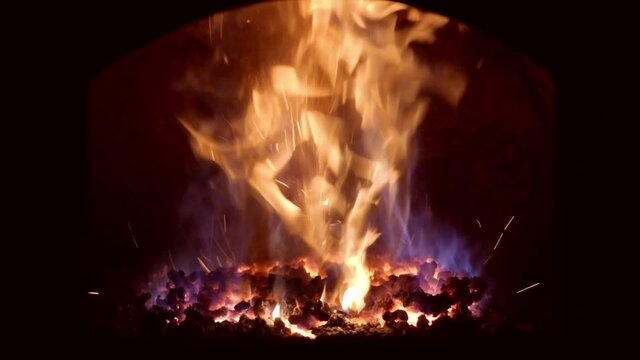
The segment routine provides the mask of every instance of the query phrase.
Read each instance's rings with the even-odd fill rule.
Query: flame
[[[411,310],[405,309],[406,313],[407,311],[408,318],[407,323],[413,326],[415,326],[417,325],[418,317],[423,314],[422,313],[413,311]]]
[[[281,317],[280,308],[279,302],[274,308],[271,315],[271,320],[275,320],[279,317],[283,322],[286,327],[291,330],[292,333],[300,335],[311,339],[315,339],[316,335],[311,332],[311,331],[290,323],[287,318]]]
[[[275,319],[280,317],[280,304],[277,304],[272,312],[271,319],[275,320]]]
[[[295,325],[291,325],[290,328],[293,334],[294,333],[311,339],[315,339],[316,337],[317,336],[310,331],[299,327]],[[286,321],[285,324],[288,324],[288,321]]]
[[[226,321],[238,323],[243,315],[251,319],[263,318],[272,328],[275,323],[278,318],[291,333],[312,339],[317,336],[313,333],[327,324],[327,320],[320,320],[314,315],[300,324],[292,324],[289,320],[290,313],[301,311],[308,305],[308,301],[295,298],[296,303],[293,308],[283,307],[282,296],[272,289],[266,293],[259,290],[263,285],[260,279],[267,279],[269,274],[280,274],[283,266],[299,276],[299,270],[304,270],[307,274],[306,279],[310,280],[311,272],[307,268],[316,269],[314,262],[303,258],[288,264],[277,262],[256,263],[249,265],[242,265],[235,269],[216,269],[217,274],[214,278],[222,279],[220,283],[200,281],[197,277],[185,277],[186,289],[191,289],[185,294],[184,301],[177,303],[167,303],[168,296],[165,292],[156,297],[156,305],[171,311],[177,316],[167,323],[179,324],[185,320],[185,309],[192,306],[219,323]],[[445,312],[434,315],[424,312],[414,303],[409,303],[405,306],[399,295],[393,295],[390,306],[386,306],[378,300],[384,300],[390,293],[386,291],[374,293],[364,308],[356,314],[349,314],[347,320],[349,324],[357,325],[385,327],[384,313],[390,311],[403,310],[407,315],[406,323],[417,328],[420,316],[425,316],[429,324],[441,317],[454,317],[460,310],[460,303],[454,303]],[[443,271],[441,280],[433,279],[432,273],[440,269],[430,258],[422,259],[415,259],[399,261],[393,264],[385,263],[376,265],[376,272],[368,274],[372,282],[377,281],[386,282],[386,286],[392,286],[397,277],[408,276],[418,282],[409,286],[417,286],[427,293],[435,294],[442,281],[451,276],[463,277],[467,274]],[[316,288],[317,294],[311,298],[320,299],[322,308],[332,314],[337,314],[337,307],[345,307],[345,303],[325,308],[328,294],[326,281],[320,296],[320,290]],[[215,294],[206,308],[202,309],[198,294],[202,292]],[[355,303],[358,299],[357,288],[349,287],[345,293],[344,298]],[[482,312],[482,300],[469,307],[475,317],[479,317]],[[156,280],[168,289],[176,288],[176,284],[164,277]],[[275,304],[270,312],[263,313],[260,308],[268,303]],[[261,297],[261,305],[254,307],[254,295]],[[247,307],[237,307],[242,301],[253,305]],[[214,315],[206,312],[216,312]]]
[[[299,13],[290,21],[301,21],[309,26],[290,47],[293,51],[288,63],[273,64],[264,76],[266,81],[255,83],[244,116],[229,123],[235,133],[232,140],[222,141],[203,126],[196,126],[185,119],[179,119],[192,136],[193,149],[200,157],[216,163],[223,169],[230,181],[248,184],[257,198],[277,215],[289,232],[303,240],[321,262],[331,261],[342,265],[342,277],[332,293],[323,294],[323,298],[349,311],[360,312],[365,306],[364,299],[371,285],[370,272],[366,265],[367,250],[381,235],[370,219],[373,212],[381,212],[394,221],[406,223],[408,216],[407,174],[410,161],[411,138],[428,110],[427,88],[453,104],[459,99],[464,88],[464,79],[451,77],[452,81],[429,87],[433,73],[416,59],[409,45],[414,42],[434,42],[435,30],[447,23],[448,19],[438,15],[423,13],[399,3],[384,1],[365,1],[312,0],[299,2]],[[408,26],[397,30],[398,14],[407,10]],[[273,310],[272,320],[280,315],[279,305]]]

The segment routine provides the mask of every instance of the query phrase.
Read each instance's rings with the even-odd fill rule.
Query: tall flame
[[[322,296],[346,310],[359,311],[364,307],[364,300],[370,286],[370,273],[366,266],[367,249],[378,239],[380,232],[371,219],[373,210],[384,213],[402,228],[408,218],[408,173],[412,136],[425,115],[429,104],[425,89],[430,77],[429,68],[420,63],[409,46],[413,42],[430,42],[434,40],[434,31],[449,20],[430,13],[423,13],[400,3],[381,1],[310,0],[299,3],[299,18],[308,25],[294,45],[290,63],[273,65],[266,76],[267,80],[254,86],[244,117],[230,122],[234,137],[233,141],[222,142],[203,127],[181,120],[192,136],[194,150],[197,154],[218,164],[230,180],[248,184],[258,198],[277,214],[289,232],[303,240],[320,260],[338,263],[342,268],[341,277],[335,289]],[[445,99],[456,103],[464,86],[440,87]],[[406,24],[398,26],[399,12],[405,13]]]

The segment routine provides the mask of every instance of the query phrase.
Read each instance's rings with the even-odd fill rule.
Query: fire
[[[278,303],[274,308],[271,315],[271,319],[275,321],[276,319],[280,319],[284,323],[285,327],[289,329],[293,333],[305,337],[312,339],[316,337],[311,331],[299,327],[290,323],[287,318],[281,317],[280,310],[280,304]]]
[[[313,274],[315,267],[309,259],[300,259],[288,264],[282,264],[278,262],[246,265],[235,268],[218,268],[209,272],[201,270],[188,276],[182,272],[170,271],[166,275],[169,279],[157,279],[166,285],[168,291],[155,295],[154,305],[150,310],[165,320],[168,326],[178,326],[189,319],[189,311],[199,313],[195,318],[210,318],[212,322],[228,328],[229,324],[235,324],[243,330],[252,324],[266,324],[279,336],[297,335],[312,339],[323,334],[340,333],[345,331],[370,333],[395,331],[406,332],[409,325],[413,331],[427,331],[440,317],[478,316],[478,304],[483,299],[484,285],[480,278],[469,278],[464,274],[444,271],[438,280],[432,275],[440,268],[430,259],[415,259],[379,267],[377,271],[369,274],[363,282],[373,284],[365,295],[361,311],[348,313],[341,311],[345,304],[332,305],[327,299],[327,288],[331,275],[321,270],[319,274]],[[356,290],[349,288],[345,294],[346,301],[358,301]],[[278,277],[282,278],[283,288],[279,289],[271,282]]]
[[[428,68],[418,61],[409,44],[416,42],[434,42],[434,31],[448,22],[445,17],[419,11],[403,4],[385,1],[363,1],[311,0],[298,3],[298,11],[289,21],[302,23],[305,30],[292,45],[288,62],[273,64],[263,78],[254,85],[244,116],[228,122],[234,135],[232,140],[223,141],[204,126],[185,119],[180,120],[192,137],[193,150],[201,157],[220,165],[231,182],[247,184],[262,203],[277,215],[289,233],[304,241],[313,252],[312,258],[321,264],[328,261],[341,264],[341,277],[335,289],[327,289],[322,298],[348,311],[357,313],[365,307],[365,298],[371,286],[371,272],[366,265],[367,251],[382,234],[371,220],[373,213],[386,216],[395,229],[405,229],[408,217],[408,182],[412,135],[428,111],[429,99],[426,90],[439,95],[451,103],[458,101],[465,87],[464,79],[435,86]],[[406,13],[402,28],[398,27],[400,12]],[[396,230],[396,241],[402,241],[401,230]],[[279,316],[279,305],[273,311],[272,318]]]
[[[275,320],[276,318],[280,318],[280,304],[277,304],[274,309],[272,313],[271,318]]]

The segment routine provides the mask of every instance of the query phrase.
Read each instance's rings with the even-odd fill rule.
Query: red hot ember
[[[314,337],[323,335],[392,334],[426,331],[433,325],[451,319],[474,319],[473,305],[482,300],[486,287],[485,281],[477,277],[470,277],[441,270],[433,260],[413,261],[396,266],[387,265],[370,274],[371,286],[364,300],[365,306],[358,312],[345,312],[338,306],[333,306],[325,301],[326,294],[337,282],[338,276],[330,263],[318,271],[307,269],[304,260],[285,265],[280,264],[232,268],[219,268],[207,273],[202,271],[194,272],[188,275],[181,271],[172,270],[166,273],[165,288],[154,291],[153,297],[147,292],[142,298],[147,300],[147,316],[157,319],[155,331],[166,332],[170,329],[191,329],[197,333],[221,336],[259,332],[265,335]]]

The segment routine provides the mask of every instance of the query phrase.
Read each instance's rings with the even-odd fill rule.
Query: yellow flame
[[[459,100],[466,81],[454,71],[433,71],[418,60],[409,46],[411,42],[434,42],[436,30],[448,22],[448,18],[418,11],[404,4],[386,1],[309,0],[299,2],[299,14],[292,14],[289,21],[310,24],[290,46],[293,51],[288,63],[273,64],[264,78],[269,81],[254,85],[244,116],[231,124],[235,134],[232,142],[221,142],[202,127],[195,127],[185,120],[180,120],[191,134],[194,152],[203,158],[217,163],[232,181],[245,181],[264,204],[278,215],[290,233],[299,237],[313,250],[320,261],[332,261],[343,265],[342,277],[331,294],[323,294],[323,298],[350,311],[361,311],[370,285],[370,275],[365,263],[368,248],[380,235],[369,220],[372,211],[394,212],[399,197],[408,197],[402,183],[408,169],[411,138],[428,109],[428,99],[424,93],[425,88],[452,104]],[[410,25],[397,30],[398,12],[407,10]],[[281,175],[295,164],[296,181],[283,182]],[[408,217],[407,200],[400,215]],[[279,316],[279,304],[272,313],[272,318]],[[383,193],[389,200],[381,205],[380,198]]]
[[[315,339],[316,335],[309,330],[301,328],[294,324],[290,324],[287,318],[281,317],[281,310],[279,302],[274,308],[271,315],[271,319],[274,320],[280,318],[286,327],[290,329],[292,333],[301,335],[308,338]]]
[[[312,331],[306,329],[300,328],[296,325],[292,325],[291,324],[290,329],[293,333],[312,339],[316,339],[316,335],[311,332]],[[288,322],[289,321],[285,322],[288,323]]]

